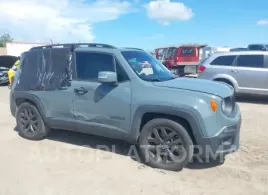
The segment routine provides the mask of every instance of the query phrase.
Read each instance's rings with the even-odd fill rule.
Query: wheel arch
[[[233,77],[229,75],[221,74],[222,75],[217,75],[211,80],[216,81],[222,81],[228,83],[230,83],[234,88],[236,92],[238,89],[238,85],[237,81]]]
[[[200,137],[201,129],[200,124],[199,124],[197,119],[193,113],[187,110],[183,109],[179,109],[166,106],[153,106],[149,105],[151,106],[141,106],[138,108],[133,116],[129,141],[132,142],[137,142],[138,139],[142,128],[146,123],[147,122],[155,118],[164,118],[172,120],[178,122],[185,127],[189,134],[192,139],[193,142],[196,143],[196,139],[199,135]]]
[[[13,97],[17,107],[19,107],[19,105],[25,102],[27,102],[33,105],[37,108],[41,115],[44,121],[46,118],[45,111],[41,101],[38,97],[32,94],[27,93],[23,92],[16,92],[12,95]]]

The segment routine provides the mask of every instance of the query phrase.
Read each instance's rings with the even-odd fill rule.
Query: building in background
[[[50,43],[35,43],[19,42],[7,42],[6,45],[6,55],[19,56],[24,52],[27,51],[33,47],[47,45]]]
[[[7,51],[5,47],[0,47],[0,57],[2,55],[6,55],[7,53]]]

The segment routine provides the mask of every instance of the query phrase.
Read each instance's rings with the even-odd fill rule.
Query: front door
[[[114,138],[122,138],[128,134],[130,130],[130,125],[131,91],[131,83],[122,67],[115,59],[113,55],[109,54],[84,52],[76,52],[77,80],[72,82],[72,86],[74,87],[74,92],[75,96],[73,104],[74,104],[74,113],[78,132],[79,131]],[[118,78],[118,84],[104,84],[97,81],[98,73],[101,71],[116,71]]]
[[[230,74],[235,78],[238,83],[239,87],[239,91],[243,93],[266,94],[268,94],[268,69],[264,67],[264,56],[262,55],[256,55],[253,54],[249,55],[241,55],[237,58],[236,67],[233,67]]]

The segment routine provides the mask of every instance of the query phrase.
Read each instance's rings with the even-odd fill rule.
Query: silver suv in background
[[[249,44],[247,49],[251,51],[268,51],[268,44]]]
[[[264,95],[268,95],[268,51],[238,51],[240,52],[217,53],[209,57],[200,63],[199,67],[199,71],[198,78],[204,79],[218,81],[226,83],[234,87],[236,94],[249,94]]]

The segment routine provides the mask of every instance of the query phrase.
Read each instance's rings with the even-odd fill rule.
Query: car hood
[[[165,87],[177,89],[189,90],[194,91],[211,94],[212,95],[220,96],[220,97],[224,98],[231,95],[233,92],[233,91],[232,87],[218,82],[200,79],[190,78],[176,78],[176,79],[160,82],[153,82],[154,85],[160,87]]]
[[[16,56],[6,55],[2,55],[4,56],[0,56],[0,67],[9,69],[12,68],[12,67],[16,61],[17,59],[17,57]]]

